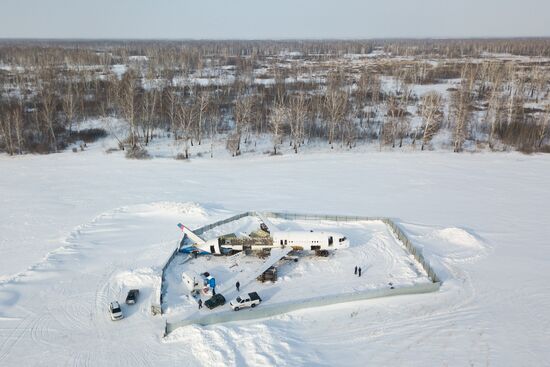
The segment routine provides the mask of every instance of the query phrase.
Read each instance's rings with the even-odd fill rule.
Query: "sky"
[[[204,0],[200,1],[164,0],[0,0],[0,38],[58,38],[209,39],[291,39],[302,38],[313,39],[336,38],[354,39],[359,38],[429,38],[518,37],[550,36],[550,0],[336,0],[332,1],[316,0]]]

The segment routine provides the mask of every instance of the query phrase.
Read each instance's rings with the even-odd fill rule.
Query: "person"
[[[237,292],[239,292],[240,286],[240,282],[238,281],[237,280],[236,285]]]
[[[199,299],[198,304],[198,308],[201,309],[202,307],[202,302],[203,304],[202,299]]]
[[[356,265],[355,268],[354,274],[357,275],[358,271],[358,267]]]
[[[361,273],[362,273],[361,267],[359,267],[358,270],[358,276],[361,277]]]

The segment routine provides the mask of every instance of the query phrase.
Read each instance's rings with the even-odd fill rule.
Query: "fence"
[[[167,268],[179,251],[180,247],[179,244],[171,254],[167,261],[163,266],[161,272],[161,284],[160,288],[155,296],[155,300],[151,303],[151,312],[153,315],[162,314],[163,312],[162,306],[163,304],[163,298],[165,290],[165,272]]]
[[[339,215],[307,214],[272,212],[265,212],[264,215],[270,217],[280,218],[290,220],[319,220],[342,221],[346,222],[353,221],[368,221],[379,220],[385,223],[392,231],[398,239],[421,265],[428,275],[432,282],[440,282],[439,278],[430,265],[425,259],[421,250],[417,249],[411,242],[399,226],[389,218],[381,217],[373,217],[353,216]]]
[[[422,266],[428,275],[431,280],[435,283],[441,281],[433,269],[430,265],[425,259],[423,255],[421,250],[417,249],[411,242],[398,225],[389,218],[385,218],[381,220],[384,222],[392,229],[396,236],[403,244],[413,256]]]
[[[340,303],[397,295],[433,292],[438,290],[441,283],[439,278],[430,265],[425,259],[421,251],[414,246],[399,226],[389,218],[381,217],[374,217],[339,215],[311,214],[276,212],[261,212],[249,211],[231,217],[199,228],[193,231],[199,236],[214,228],[248,216],[257,216],[261,214],[266,217],[278,218],[290,220],[323,220],[349,222],[354,221],[382,221],[389,227],[396,237],[423,268],[431,281],[431,283],[423,283],[410,286],[391,289],[372,290],[350,294],[333,295],[313,298],[294,303],[283,304],[268,306],[262,305],[261,310],[255,310],[248,312],[215,313],[197,318],[181,320],[174,322],[166,322],[165,335],[180,327],[192,324],[206,325],[215,323],[262,318],[305,308],[317,307]],[[162,302],[165,289],[164,285],[165,279],[164,274],[166,269],[181,248],[181,243],[172,254],[162,270],[162,279],[160,295],[160,309],[162,313]]]
[[[194,233],[200,236],[201,235],[209,230],[210,230],[221,225],[225,224],[250,216],[257,216],[256,212],[243,212],[245,213],[238,214],[236,215],[223,220],[218,221],[214,223],[201,227],[195,230],[193,230]]]

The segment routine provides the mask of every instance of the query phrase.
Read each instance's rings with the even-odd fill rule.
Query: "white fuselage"
[[[332,250],[349,247],[349,240],[342,234],[334,232],[293,231],[279,231],[271,233],[270,240],[251,246],[252,250],[260,251],[264,249],[290,247],[296,250]],[[238,251],[244,250],[243,244],[220,243],[219,239],[212,239],[202,243],[197,243],[194,245],[204,251],[214,254],[219,254],[223,253],[222,248]]]
[[[274,247],[285,247],[289,246],[297,250],[331,250],[349,247],[349,241],[343,234],[331,232],[294,231],[284,232],[272,232],[273,244]]]

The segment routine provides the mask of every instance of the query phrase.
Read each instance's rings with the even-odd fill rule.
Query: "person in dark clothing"
[[[203,304],[202,299],[199,299],[198,304],[198,308],[201,309],[202,307],[202,302]]]
[[[358,270],[358,276],[361,277],[361,273],[362,273],[361,267],[359,267]]]
[[[237,292],[239,292],[240,286],[240,282],[238,281],[237,280],[236,285]]]
[[[354,273],[356,276],[358,272],[358,268],[356,265],[355,267]]]

